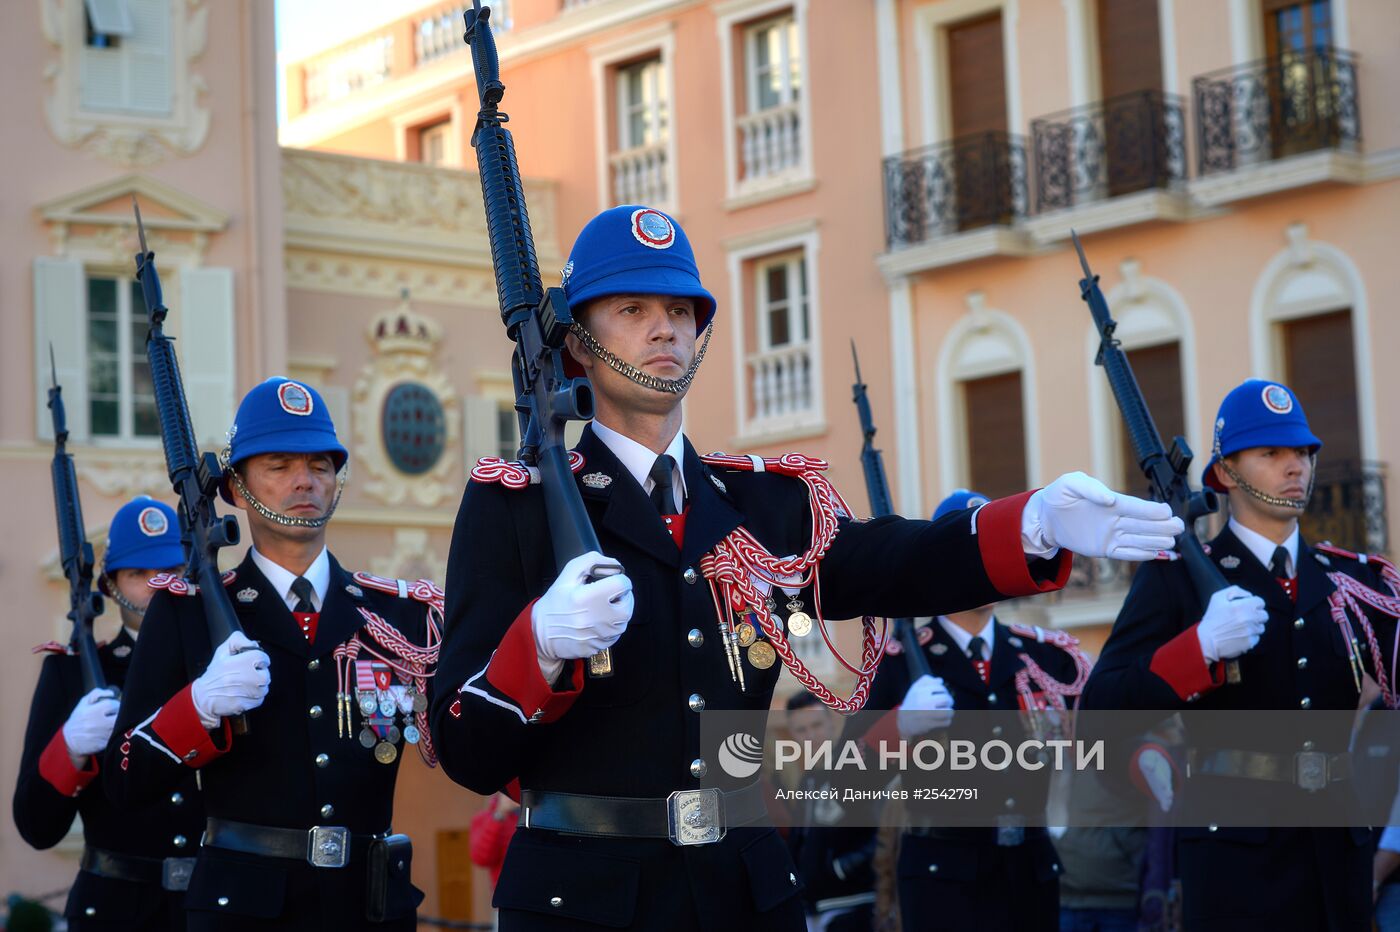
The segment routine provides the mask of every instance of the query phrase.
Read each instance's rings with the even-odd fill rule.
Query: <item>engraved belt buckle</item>
[[[162,889],[169,891],[184,891],[188,889],[196,861],[195,858],[168,857],[163,860],[162,871]]]
[[[1328,782],[1329,771],[1327,753],[1319,751],[1303,751],[1294,754],[1294,781],[1297,786],[1305,791],[1314,792],[1324,789]]]
[[[349,862],[349,831],[346,827],[336,826],[316,826],[309,829],[307,860],[313,866],[321,868],[344,868]]]
[[[724,837],[727,830],[724,818],[723,796],[718,789],[705,789],[673,792],[667,797],[668,820],[668,837],[673,844],[680,846],[702,845],[716,843]]]

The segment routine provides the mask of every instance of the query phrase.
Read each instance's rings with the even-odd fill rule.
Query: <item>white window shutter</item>
[[[129,0],[133,24],[132,36],[124,41],[121,51],[126,59],[127,94],[126,107],[137,112],[153,114],[170,114],[172,107],[171,53],[171,0]]]
[[[126,81],[125,50],[118,48],[97,48],[83,47],[80,61],[80,95],[82,108],[91,111],[110,111],[122,109],[126,96]]]
[[[181,271],[179,275],[181,337],[177,342],[182,377],[196,440],[201,448],[217,450],[223,446],[228,428],[232,422],[235,405],[236,364],[234,348],[234,286],[232,270],[227,268],[195,268]]]
[[[465,397],[463,406],[464,420],[464,462],[468,473],[482,456],[498,456],[500,444],[497,400],[490,397],[474,395]]]
[[[133,24],[126,0],[85,0],[85,7],[95,33],[127,37],[133,33]]]
[[[40,257],[34,260],[35,338],[35,374],[37,433],[41,439],[53,440],[51,415],[47,407],[48,391],[52,378],[50,351],[51,345],[61,387],[70,439],[76,442],[87,441],[89,433],[86,308],[85,279],[82,263],[72,258]]]

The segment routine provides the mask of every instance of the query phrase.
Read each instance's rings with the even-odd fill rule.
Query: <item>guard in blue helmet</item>
[[[252,541],[244,561],[222,579],[241,628],[220,644],[210,644],[203,599],[182,579],[165,580],[152,602],[116,727],[123,739],[109,744],[103,770],[112,775],[109,792],[131,804],[164,795],[182,775],[200,771],[208,818],[185,906],[189,930],[414,929],[421,894],[412,885],[408,837],[390,834],[397,765],[404,750],[414,746],[433,764],[432,742],[426,735],[426,684],[436,664],[441,591],[426,579],[412,583],[344,570],[327,548],[327,526],[345,486],[347,456],[321,395],[306,383],[278,377],[255,386],[241,402],[223,454],[225,499],[245,511]],[[247,734],[235,734],[230,720],[246,715]]]
[[[797,663],[784,638],[816,637],[825,618],[932,615],[1055,587],[1069,565],[1060,549],[1150,558],[1169,546],[1175,522],[1162,505],[1118,497],[1087,476],[1067,477],[1038,493],[987,504],[971,521],[850,520],[822,473],[825,464],[803,457],[700,456],[682,431],[681,406],[714,328],[715,300],[703,284],[687,236],[671,216],[633,204],[601,212],[580,233],[564,271],[564,291],[578,324],[565,339],[569,357],[591,379],[596,413],[572,453],[578,493],[599,542],[599,549],[556,563],[545,495],[525,466],[486,459],[473,470],[455,525],[448,566],[447,626],[432,705],[433,734],[449,776],[476,792],[489,795],[518,780],[523,814],[494,894],[502,929],[803,929],[802,881],[780,837],[766,822],[762,785],[726,776],[713,747],[703,748],[697,714],[705,709],[768,710],[784,663]],[[832,705],[842,701],[803,672],[812,693]],[[691,420],[712,438],[729,434],[724,425]],[[874,629],[865,681],[874,674]]]
[[[1139,571],[1084,693],[1085,709],[1332,710],[1349,713],[1357,708],[1366,675],[1389,685],[1397,620],[1388,610],[1400,584],[1379,571],[1387,565],[1330,545],[1305,541],[1298,524],[1312,490],[1320,440],[1311,430],[1298,398],[1285,384],[1252,378],[1231,391],[1220,405],[1205,482],[1228,497],[1229,520],[1207,549],[1228,585],[1201,605],[1182,565],[1148,565]],[[1157,798],[1174,797],[1179,825],[1191,825],[1195,799],[1247,798],[1261,807],[1243,815],[1243,824],[1217,824],[1176,830],[1176,859],[1182,870],[1185,928],[1210,931],[1237,928],[1241,915],[1262,929],[1367,931],[1371,925],[1371,845],[1363,828],[1258,828],[1257,814],[1294,812],[1320,790],[1352,795],[1350,735],[1309,735],[1306,716],[1287,737],[1212,730],[1212,717],[1197,715],[1186,722],[1190,779]],[[1238,676],[1226,676],[1227,660],[1238,661]],[[1386,702],[1397,702],[1391,685]]]
[[[912,745],[939,729],[961,740],[984,741],[1012,727],[1013,717],[1007,714],[993,736],[973,731],[987,719],[977,716],[958,718],[958,712],[1042,710],[1072,700],[1080,666],[1089,666],[1070,636],[1006,623],[995,617],[996,602],[915,619],[918,641],[930,673],[913,679],[902,643],[892,640],[871,689],[868,712],[849,718],[845,738],[863,738],[875,758],[880,742],[903,740]],[[998,818],[1004,828],[942,828],[938,821],[940,804],[913,798],[905,803],[910,823],[899,840],[896,876],[902,929],[977,929],[1058,930],[1059,860],[1048,833],[1036,825],[1047,804],[1049,779],[1030,793],[1023,779],[1015,790],[984,781],[979,791],[1006,803]],[[991,498],[961,487],[940,500],[932,520],[969,528]],[[1032,663],[1036,679],[1027,679],[1029,698],[1016,687]],[[924,786],[917,775],[905,774],[906,790]],[[1021,736],[1027,740],[1056,736],[1026,732]],[[1007,893],[1008,878],[1014,878],[1014,896]],[[955,872],[946,867],[953,862],[964,866]]]
[[[33,699],[13,804],[14,822],[25,841],[37,849],[48,849],[68,837],[78,817],[83,837],[82,862],[63,910],[69,930],[184,930],[184,888],[193,865],[192,849],[205,825],[201,795],[194,772],[183,775],[168,794],[136,806],[115,803],[105,791],[112,775],[97,763],[110,740],[118,714],[118,695],[129,686],[135,644],[146,641],[142,622],[155,591],[147,582],[183,570],[185,559],[175,510],[147,496],[139,496],[118,509],[111,521],[98,586],[119,606],[121,626],[110,639],[99,643],[97,653],[106,687],[85,692],[78,658],[64,645],[51,642],[35,650],[46,653]]]

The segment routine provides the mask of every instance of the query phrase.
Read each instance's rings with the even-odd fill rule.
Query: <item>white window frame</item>
[[[128,28],[125,33],[107,33],[119,36],[121,41],[116,47],[99,47],[86,45],[87,13],[87,3],[77,4],[83,39],[79,43],[78,105],[83,113],[165,120],[175,116],[177,92],[174,66],[176,42],[175,31],[182,25],[175,13],[176,0],[141,0],[147,2],[163,16],[163,40],[158,45],[144,48],[134,45],[137,35],[129,6],[121,8]],[[163,107],[139,106],[135,103],[136,60],[142,57],[150,64],[163,69],[165,84],[165,103]],[[84,94],[84,86],[90,79],[89,70],[99,66],[113,69],[120,78],[123,92],[120,99],[109,104],[96,104]]]
[[[788,340],[787,347],[810,344],[810,304],[808,292],[810,285],[810,271],[806,266],[804,252],[797,251],[756,261],[754,265],[755,281],[754,285],[756,321],[760,352],[767,352],[777,348],[773,345],[771,328],[772,300],[768,292],[769,271],[780,266],[784,269],[787,289],[786,310],[789,333],[798,337]]]
[[[395,141],[396,159],[401,162],[409,161],[410,138],[430,125],[446,120],[450,125],[445,141],[443,163],[432,167],[446,168],[463,168],[459,128],[464,125],[461,101],[455,96],[437,98],[417,107],[397,113],[391,119]]]
[[[617,150],[623,151],[644,146],[664,144],[669,137],[670,103],[668,96],[669,82],[666,78],[665,67],[659,54],[614,68],[616,132]],[[642,85],[649,85],[653,99],[650,105],[645,99],[634,103],[629,96],[629,74],[639,71]],[[634,112],[640,112],[646,124],[644,134],[649,133],[655,138],[655,142],[632,138],[631,123]]]
[[[947,39],[948,27],[988,13],[1000,12],[1002,22],[1004,71],[1006,90],[1007,125],[1011,133],[1019,133],[1025,125],[1022,103],[1018,33],[1020,0],[945,0],[941,3],[920,5],[914,13],[914,41],[919,80],[919,108],[923,147],[950,140],[952,127],[951,98],[948,78],[950,61]]]
[[[595,99],[594,108],[594,136],[597,194],[599,210],[613,206],[610,156],[616,151],[625,151],[620,131],[622,121],[620,104],[624,93],[617,79],[622,66],[648,58],[659,59],[660,79],[668,111],[665,137],[667,197],[663,201],[650,205],[674,215],[682,211],[678,182],[677,121],[675,83],[675,22],[667,21],[653,28],[590,47],[589,51]],[[617,140],[617,149],[612,148],[614,135]]]
[[[811,73],[808,34],[809,0],[725,0],[714,7],[721,52],[721,73],[725,164],[726,170],[726,209],[735,210],[811,190],[816,184],[812,148]],[[736,54],[744,54],[744,100],[749,100],[748,33],[743,31],[739,50],[735,49],[735,35],[747,24],[769,19],[789,9],[796,23],[799,56],[802,66],[803,92],[798,95],[801,155],[797,165],[786,171],[755,179],[739,178],[738,92],[734,86]]]
[[[134,277],[124,271],[85,266],[83,272],[84,328],[83,337],[88,367],[88,391],[83,403],[88,406],[89,434],[93,446],[112,445],[126,447],[157,445],[160,440],[159,433],[148,435],[135,435],[134,430],[135,395],[132,374],[132,365],[138,353],[144,355],[144,347],[133,346],[132,329],[138,314],[145,316],[145,307],[136,307],[132,297]],[[94,354],[89,342],[92,308],[88,299],[90,284],[94,278],[116,281],[116,309],[118,388],[118,431],[114,434],[98,434],[92,422],[91,409],[94,398],[91,364],[94,360]]]
[[[759,100],[761,84],[758,73],[759,36],[761,32],[776,28],[790,28],[798,42],[798,67],[800,80],[806,79],[806,64],[801,55],[801,46],[795,12],[788,10],[744,26],[745,65],[744,72],[747,106],[747,112],[752,113],[769,108],[760,106]],[[801,80],[798,85],[799,90],[795,92],[791,80],[792,63],[787,42],[782,42],[779,49],[779,61],[768,65],[770,72],[775,69],[780,73],[779,101],[774,107],[787,106],[802,99]]]
[[[953,325],[941,345],[936,366],[938,407],[937,448],[933,453],[940,465],[941,489],[935,490],[932,500],[940,500],[955,489],[968,486],[969,477],[968,453],[969,449],[962,382],[1019,371],[1021,375],[1024,438],[1028,487],[1040,484],[1041,464],[1035,364],[1032,345],[1024,329],[1015,318],[1003,311],[985,308],[982,292],[973,292],[967,298],[968,312]]]
[[[452,147],[450,139],[453,129],[451,118],[420,126],[416,130],[418,146],[418,161],[422,164],[434,167],[446,167],[449,163],[449,155]],[[425,148],[435,140],[441,143],[441,152],[436,160],[429,160],[426,156]]]
[[[805,221],[789,226],[735,238],[725,243],[731,292],[728,307],[733,309],[735,320],[724,324],[730,330],[733,363],[734,421],[738,435],[732,443],[739,448],[819,436],[826,433],[822,342],[820,270],[820,237],[815,221]],[[744,299],[746,262],[762,268],[761,260],[790,255],[800,253],[805,261],[807,276],[807,303],[809,327],[806,344],[809,348],[812,403],[809,411],[796,413],[781,421],[766,420],[757,424],[749,415],[751,382],[748,371],[748,353],[745,346],[748,314],[759,314],[757,286],[754,291],[754,307],[747,307]],[[764,341],[766,325],[756,325],[753,330]]]

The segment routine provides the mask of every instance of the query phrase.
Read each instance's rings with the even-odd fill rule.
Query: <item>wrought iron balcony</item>
[[[1184,181],[1186,170],[1184,146],[1184,106],[1180,96],[1147,89],[1035,119],[1031,124],[1033,162],[1035,166],[1035,201],[1037,214],[1153,188],[1167,189]]]
[[[1350,462],[1328,463],[1324,460],[1319,466],[1309,506],[1301,521],[1304,537],[1313,542],[1328,540],[1340,547],[1358,552],[1385,553],[1388,547],[1387,501],[1385,491],[1384,464],[1370,462]]]
[[[885,218],[887,246],[892,249],[913,245],[960,232],[988,226],[1009,226],[1025,217],[1027,205],[1025,144],[1023,137],[1003,132],[991,132],[967,136],[884,159]]]
[[[1344,50],[1324,46],[1289,52],[1244,66],[1209,73],[1193,79],[1199,177],[1301,153],[1326,149],[1357,151],[1361,138],[1356,55]]]

